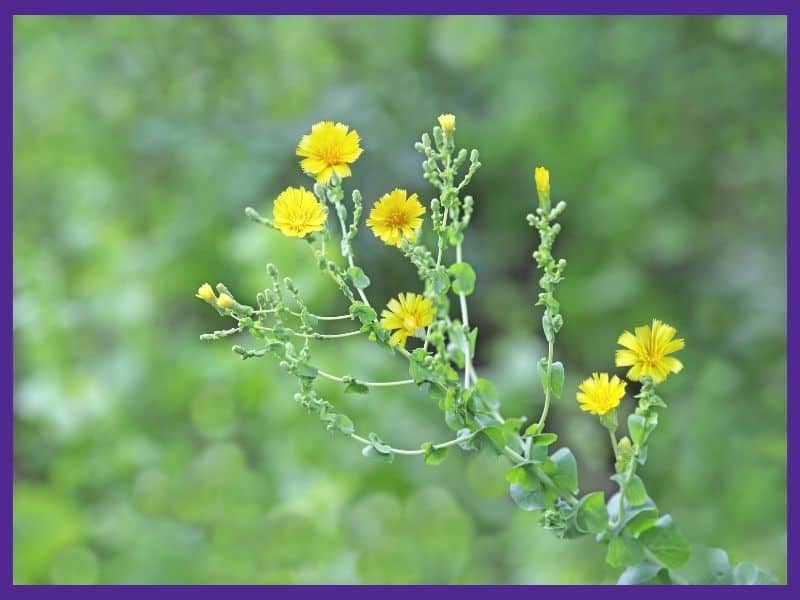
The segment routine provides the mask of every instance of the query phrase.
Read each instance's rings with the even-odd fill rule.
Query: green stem
[[[368,381],[363,381],[353,377],[352,379],[363,385],[370,387],[389,387],[394,386],[409,385],[414,383],[414,381],[410,379],[380,382]],[[329,380],[344,383],[348,381],[347,377],[337,376],[318,369],[318,374],[322,377]]]
[[[342,233],[343,239],[347,239],[348,232],[347,231],[347,227],[344,221],[343,216],[341,211],[337,209],[336,211]],[[347,246],[348,247],[347,258],[348,264],[351,269],[355,267],[353,256],[352,247],[348,239]],[[360,287],[356,287],[356,290],[362,300],[367,306],[371,306],[371,305],[364,292]]]
[[[543,430],[549,411],[551,400],[551,396],[550,385],[548,385],[545,390],[545,402],[542,413],[538,422],[537,426],[539,433]],[[547,377],[549,383],[551,375],[554,353],[554,341],[549,341],[548,346]]]
[[[470,376],[473,371],[472,360],[470,349],[469,337],[466,333],[465,338],[464,352],[465,358],[464,381],[464,388],[470,388]],[[469,320],[467,303],[465,294],[462,292],[458,294],[459,298],[461,314],[461,322],[469,333]],[[456,264],[462,263],[462,246],[460,242],[456,247]]]
[[[467,436],[457,438],[441,443],[433,444],[431,448],[438,449],[442,449],[450,447],[471,439],[477,432],[477,431]],[[391,453],[407,456],[423,455],[426,450],[418,449],[410,450],[397,448],[389,446]],[[353,432],[349,437],[365,445],[372,445],[371,441]]]
[[[614,453],[615,458],[619,458],[618,452],[618,448],[617,439],[615,433],[610,429],[608,429],[609,434],[613,451]]]
[[[292,335],[303,338],[312,339],[333,339],[350,337],[362,334],[364,332],[358,331],[354,331],[337,334],[324,334],[315,332],[310,334],[298,332],[291,330],[289,330]],[[261,327],[253,324],[254,329],[265,332],[274,332],[274,328]]]
[[[438,235],[438,251],[435,266],[436,270],[440,266],[443,257],[444,239],[440,232]],[[423,349],[427,351],[429,343],[428,337],[432,328],[432,324],[427,327],[423,347]],[[440,225],[442,231],[446,225],[448,217],[448,210],[446,207],[443,211],[443,216],[441,226]]]
[[[349,315],[324,316],[308,313],[309,316],[318,320],[352,320],[353,316]],[[279,309],[265,309],[261,310],[253,310],[252,315],[269,314],[277,313]],[[302,317],[301,313],[287,309],[285,310],[297,318]]]

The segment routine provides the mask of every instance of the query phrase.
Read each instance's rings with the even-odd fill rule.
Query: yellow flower
[[[423,224],[420,216],[424,214],[426,210],[418,200],[416,194],[407,197],[407,191],[403,189],[396,189],[384,195],[375,203],[366,222],[376,236],[388,245],[400,246],[402,238],[413,241],[416,235],[416,230]]]
[[[452,133],[455,129],[455,123],[456,117],[452,114],[441,114],[438,118],[439,124],[444,132],[448,134]]]
[[[221,293],[217,301],[217,305],[222,308],[229,309],[234,309],[237,305],[236,301],[229,295],[225,293]]]
[[[549,195],[550,191],[550,178],[548,169],[542,166],[537,166],[534,171],[534,178],[538,194],[542,196]]]
[[[359,135],[355,130],[350,131],[347,125],[330,121],[323,121],[313,125],[310,134],[304,135],[299,142],[296,152],[297,156],[303,157],[300,166],[304,172],[315,176],[317,182],[327,184],[334,172],[340,179],[352,175],[348,164],[356,161],[362,152]]]
[[[408,336],[413,335],[418,329],[426,327],[431,324],[435,311],[431,300],[415,293],[400,293],[396,299],[391,299],[381,314],[381,324],[385,329],[396,330],[390,337],[390,344],[404,347]]]
[[[609,379],[609,373],[593,373],[591,378],[585,379],[579,386],[579,391],[576,396],[582,410],[600,416],[604,415],[617,407],[625,394],[626,384],[615,375]]]
[[[212,288],[209,283],[205,283],[199,287],[196,294],[196,297],[208,303],[214,303],[216,300],[216,296]]]
[[[314,195],[303,187],[298,188],[288,187],[278,195],[273,206],[274,225],[286,236],[295,237],[303,237],[312,232],[323,230],[327,215],[323,206]]]
[[[637,381],[646,376],[651,377],[656,384],[665,380],[669,373],[677,373],[684,367],[678,359],[668,355],[684,348],[684,339],[673,339],[676,333],[676,329],[654,318],[651,325],[646,325],[635,328],[635,335],[625,330],[618,339],[617,343],[625,348],[616,350],[615,362],[618,367],[631,366],[626,376],[633,381]]]

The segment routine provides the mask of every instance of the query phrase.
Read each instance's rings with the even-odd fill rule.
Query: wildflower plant
[[[625,377],[639,385],[635,409],[626,420],[626,433],[620,438],[617,408],[625,399],[628,383],[615,374],[597,371],[580,383],[576,399],[581,409],[594,416],[607,431],[614,458],[615,493],[607,498],[603,491],[580,491],[577,461],[569,448],[558,445],[558,435],[546,427],[552,403],[563,399],[565,371],[556,354],[557,335],[565,322],[556,293],[568,263],[552,255],[566,201],[552,202],[549,170],[539,165],[533,172],[537,201],[527,220],[540,239],[533,256],[540,274],[537,303],[547,350],[535,365],[539,383],[531,383],[532,392],[542,395],[539,418],[502,415],[502,404],[491,382],[477,373],[474,363],[479,331],[470,323],[468,300],[476,288],[476,273],[464,257],[463,244],[475,201],[464,192],[481,165],[478,151],[456,147],[456,116],[443,113],[431,133],[424,133],[414,147],[422,156],[423,177],[436,191],[426,206],[417,193],[395,187],[374,202],[365,220],[362,195],[356,188],[346,195],[343,183],[362,152],[359,134],[343,123],[319,122],[297,144],[300,167],[314,180],[311,189],[289,187],[275,197],[271,219],[248,207],[245,214],[254,222],[308,244],[320,273],[331,280],[348,304],[347,314],[328,316],[313,314],[291,277],[282,277],[276,265],[267,264],[268,285],[256,294],[254,305],[241,301],[223,284],[202,284],[195,295],[236,326],[201,335],[201,340],[219,340],[247,332],[254,341],[250,346],[234,345],[231,349],[243,359],[269,356],[298,381],[294,400],[334,432],[356,443],[365,457],[390,463],[397,458],[419,458],[432,467],[444,461],[452,450],[481,451],[507,458],[510,464],[506,475],[510,497],[520,509],[536,514],[541,525],[563,540],[590,535],[606,547],[606,563],[621,570],[618,583],[767,583],[774,580],[749,562],[731,566],[724,551],[717,549],[695,551],[670,515],[658,509],[638,471],[646,464],[650,443],[666,405],[657,386],[683,368],[674,354],[685,347],[675,328],[657,319],[620,334],[614,365],[628,368]],[[448,439],[425,442],[418,448],[404,448],[374,432],[361,432],[351,418],[318,393],[315,384],[320,378],[338,382],[345,393],[365,394],[402,386],[418,386],[437,403],[452,434]],[[408,378],[391,381],[367,381],[358,373],[330,374],[314,365],[310,340],[337,340],[356,335],[407,362]],[[384,307],[372,305],[366,293],[372,281],[358,263],[352,244],[364,221],[378,242],[391,246],[415,267],[421,285],[415,290],[402,290]],[[343,333],[327,333],[330,321],[350,321],[356,328]],[[426,222],[431,226],[436,242],[430,247],[419,233]],[[340,246],[342,260],[337,260],[329,251],[335,240]]]

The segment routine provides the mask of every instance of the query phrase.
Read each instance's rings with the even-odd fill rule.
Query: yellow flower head
[[[196,293],[196,297],[208,303],[212,303],[216,302],[216,296],[213,289],[209,283],[205,283],[199,287]]]
[[[438,118],[438,122],[442,129],[445,133],[450,134],[455,131],[455,123],[456,117],[452,114],[441,114]]]
[[[426,327],[431,324],[435,311],[431,300],[415,293],[400,293],[396,299],[391,299],[381,314],[381,324],[385,329],[396,330],[390,337],[390,344],[405,347],[406,339],[415,333],[418,329]]]
[[[654,318],[651,325],[646,325],[635,328],[635,335],[625,330],[619,337],[617,343],[625,348],[616,350],[615,362],[618,367],[631,366],[626,376],[633,381],[637,381],[646,376],[651,377],[656,384],[665,380],[669,373],[677,373],[684,367],[678,359],[668,355],[684,348],[684,339],[673,339],[676,333],[676,329]]]
[[[550,194],[550,177],[548,169],[542,166],[537,166],[534,171],[534,178],[536,185],[537,191],[540,196],[545,196]]]
[[[305,237],[308,233],[323,230],[327,215],[323,206],[314,195],[303,187],[298,188],[288,187],[278,195],[273,206],[274,225],[286,236],[295,237]]]
[[[600,416],[604,415],[616,408],[625,394],[627,384],[615,375],[609,379],[609,373],[593,373],[591,377],[584,380],[579,386],[579,391],[576,396],[582,410]]]
[[[416,230],[420,228],[422,224],[421,216],[426,212],[426,208],[418,201],[416,193],[407,197],[407,191],[403,189],[396,189],[384,195],[375,203],[366,222],[376,236],[388,245],[400,246],[402,238],[413,241],[416,235]]]
[[[297,156],[303,157],[300,166],[304,172],[315,176],[317,182],[327,184],[334,172],[340,179],[352,175],[348,164],[356,161],[363,151],[360,146],[360,137],[355,130],[350,131],[347,125],[330,121],[323,121],[313,125],[310,134],[304,135],[299,142],[296,152]]]
[[[221,293],[217,301],[217,305],[222,308],[229,309],[234,309],[237,305],[236,301],[229,295],[225,293]]]

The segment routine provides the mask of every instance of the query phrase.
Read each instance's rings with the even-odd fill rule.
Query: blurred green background
[[[506,414],[538,415],[542,400],[533,366],[543,349],[531,252],[537,241],[523,218],[536,201],[531,169],[538,163],[550,167],[554,197],[569,202],[556,252],[570,263],[560,293],[565,320],[556,353],[567,367],[567,390],[551,414],[552,427],[578,456],[582,488],[612,490],[606,433],[573,401],[577,382],[594,370],[610,370],[618,332],[658,317],[674,325],[687,341],[684,372],[661,387],[668,404],[644,474],[650,493],[696,543],[725,547],[734,561],[750,560],[786,580],[785,18],[779,17],[18,17],[15,21],[15,441],[14,576],[17,583],[406,583],[584,583],[616,580],[594,540],[560,541],[538,528],[536,516],[515,509],[506,494],[503,459],[457,453],[437,469],[414,459],[384,465],[361,458],[357,444],[331,435],[292,401],[295,383],[269,359],[239,361],[229,342],[200,343],[199,333],[229,326],[193,295],[199,283],[223,281],[244,300],[266,285],[265,263],[274,262],[295,279],[315,313],[340,314],[347,306],[316,270],[306,244],[252,224],[242,214],[248,204],[270,215],[272,198],[287,185],[307,184],[293,153],[300,137],[318,119],[342,120],[360,131],[365,150],[345,188],[360,187],[368,205],[397,185],[431,198],[412,145],[443,111],[457,114],[457,143],[480,149],[483,166],[470,186],[477,208],[464,253],[479,275],[470,310],[480,330],[478,368],[498,385]],[[439,411],[417,390],[397,388],[364,396],[342,396],[337,386],[320,385],[326,396],[353,417],[360,431],[373,430],[399,447],[450,438]],[[326,370],[374,379],[403,377],[403,363],[356,339],[343,344],[316,343],[315,362]],[[367,292],[376,304],[419,284],[399,253],[362,232],[356,246],[373,283]]]

